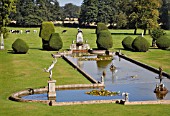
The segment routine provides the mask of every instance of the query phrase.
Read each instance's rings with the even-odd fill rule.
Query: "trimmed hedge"
[[[102,30],[102,32],[101,30],[99,34],[98,34],[96,42],[98,49],[103,50],[109,50],[107,49],[112,48],[113,44],[113,42],[111,34],[108,30]]]
[[[101,23],[97,23],[96,32],[97,36],[100,32],[100,31],[104,30],[108,30],[107,26],[103,23],[99,22]]]
[[[40,37],[45,40],[48,41],[49,41],[51,34],[55,32],[55,28],[53,23],[51,22],[42,22],[40,29],[39,37]]]
[[[129,50],[133,50],[132,45],[132,44],[134,40],[131,36],[128,36],[124,38],[122,42],[122,47],[123,45],[124,49]]]
[[[143,37],[141,36],[139,36],[135,38],[132,44],[133,49],[138,52],[144,52],[148,51],[148,50],[150,46],[149,42]]]
[[[14,40],[16,41],[12,44],[12,48],[15,53],[20,54],[26,54],[28,52],[29,48],[29,47],[25,41],[21,39],[16,39],[18,40]]]
[[[169,38],[166,36],[161,36],[161,37],[157,39],[156,44],[158,48],[163,49],[168,49],[170,46],[170,38]]]
[[[51,34],[51,36],[49,42],[49,46],[51,49],[52,50],[59,50],[63,47],[63,43],[61,38],[59,34],[60,33],[55,33]]]

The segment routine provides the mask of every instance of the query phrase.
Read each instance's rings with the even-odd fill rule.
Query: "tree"
[[[80,7],[72,4],[73,3],[68,3],[67,5],[66,3],[64,7],[62,7],[62,15],[64,15],[64,18],[70,18],[68,19],[73,18],[79,18],[80,12]]]
[[[161,6],[161,4],[160,0],[132,0],[131,2],[132,10],[129,16],[131,23],[133,23],[135,28],[134,34],[136,34],[137,30],[137,28],[141,27],[142,28],[144,29],[144,34],[146,34],[146,30],[149,29],[149,30],[154,28],[158,28],[159,27],[158,22],[159,15],[158,8],[162,7]]]
[[[16,2],[16,0],[1,0],[0,3],[0,34],[1,32],[1,31],[5,30],[3,28],[8,25],[10,21],[9,16],[11,12],[15,12],[16,8],[15,4]],[[5,32],[2,32],[3,33]]]
[[[27,26],[34,26],[41,25],[41,22],[44,21],[53,21],[59,19],[60,12],[58,11],[60,10],[58,1],[56,0],[18,0],[17,5],[17,12],[16,14],[11,16],[11,18],[15,19],[18,25]]]
[[[82,6],[81,5],[80,19],[80,23],[84,23],[84,24],[88,23],[87,24],[94,22],[97,22],[98,10],[98,0],[84,0]]]
[[[160,9],[160,18],[159,22],[161,23],[163,28],[166,29],[170,29],[170,0],[162,0],[163,2],[162,7]]]

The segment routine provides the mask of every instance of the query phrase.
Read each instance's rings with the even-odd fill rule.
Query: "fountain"
[[[83,34],[82,30],[78,28],[78,32],[76,38],[76,44],[74,40],[73,41],[70,47],[70,50],[73,52],[88,52],[88,51],[90,48],[89,44],[87,43],[87,39],[84,44],[83,38]]]
[[[155,85],[157,86],[156,87],[154,91],[157,95],[158,98],[162,99],[162,95],[163,96],[165,96],[168,92],[167,88],[165,86],[162,82],[163,78],[164,79],[162,75],[162,70],[163,70],[160,66],[159,69],[159,76],[154,78],[161,80],[160,81],[160,83]],[[160,95],[161,97],[159,97]]]

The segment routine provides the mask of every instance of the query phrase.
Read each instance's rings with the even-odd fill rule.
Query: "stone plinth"
[[[51,80],[49,81],[48,82],[48,99],[51,100],[55,100],[56,99],[56,95],[55,86],[56,80]]]

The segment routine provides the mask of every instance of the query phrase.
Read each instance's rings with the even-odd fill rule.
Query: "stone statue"
[[[159,76],[154,78],[159,79],[160,79],[160,85],[162,82],[162,78],[163,80],[162,72],[163,70],[160,66],[159,69]]]
[[[123,91],[122,96],[124,96],[124,100],[127,101],[129,101],[129,93],[125,92],[124,93]]]
[[[44,68],[44,71],[50,73],[50,77],[49,75],[50,80],[52,80],[52,70],[54,66],[57,61],[57,59],[55,59],[49,67],[48,69]]]
[[[78,31],[76,39],[76,43],[82,44],[83,42],[83,37],[82,30],[78,28]]]

